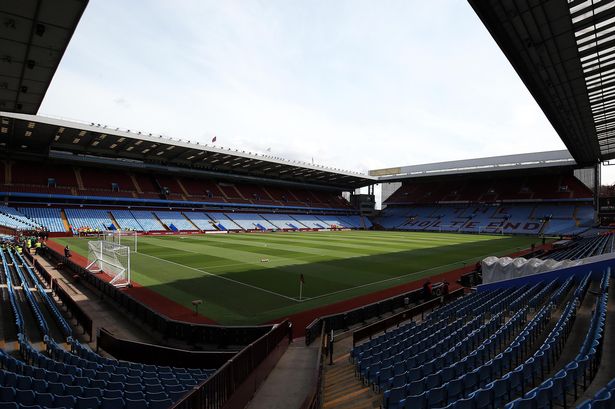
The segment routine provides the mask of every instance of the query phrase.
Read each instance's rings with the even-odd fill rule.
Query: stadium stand
[[[111,214],[119,226],[121,230],[126,230],[143,231],[143,228],[135,218],[132,213],[128,210],[111,210]]]
[[[519,408],[550,408],[554,404],[565,407],[571,407],[589,386],[599,366],[606,364],[600,360],[611,270],[537,282],[533,285],[520,283],[507,288],[478,291],[441,307],[420,322],[410,322],[354,347],[349,354],[358,377],[377,391],[383,391],[383,408],[490,408],[494,407]],[[606,384],[585,407],[593,407],[591,403],[610,399],[609,388]],[[573,328],[584,328],[585,338],[580,346],[571,340]],[[580,309],[588,312],[588,324],[575,319]],[[574,359],[564,362],[572,352]]]
[[[231,220],[240,227],[245,230],[259,230],[263,231],[268,230],[273,230],[277,228],[258,214],[242,213],[225,213],[226,217]]]
[[[572,175],[536,175],[531,177],[502,177],[497,179],[462,179],[443,181],[407,181],[386,200],[386,204],[410,204],[448,202],[485,202],[548,199],[575,199],[592,198],[592,191]]]
[[[189,369],[143,364],[106,358],[96,353],[73,337],[72,328],[52,298],[48,295],[33,268],[25,258],[11,249],[0,249],[3,281],[7,284],[2,293],[4,302],[8,302],[17,332],[19,358],[0,348],[0,407],[65,408],[136,408],[164,409],[170,407],[190,390],[211,376],[213,369]],[[43,339],[44,351],[39,351],[30,339]],[[61,335],[67,341],[59,343],[55,336]],[[36,294],[29,289],[32,285],[36,287]],[[65,349],[63,345],[68,345],[70,349]],[[28,321],[33,318],[35,323]]]
[[[204,231],[213,231],[217,230],[212,221],[205,213],[201,212],[195,212],[192,211],[188,212],[182,212],[199,230]]]
[[[566,260],[576,260],[598,255],[613,253],[615,250],[615,234],[611,232],[597,235],[593,237],[588,237],[577,240],[575,243],[565,248],[556,250],[540,257],[543,259],[552,259],[557,261]]]
[[[171,231],[195,231],[197,230],[194,225],[179,212],[171,211],[156,211],[154,212],[161,222],[167,226]]]
[[[51,232],[66,233],[66,228],[63,222],[61,214],[61,209],[55,208],[20,208],[18,210],[30,219],[37,223],[37,224],[46,228]]]
[[[234,222],[227,217],[224,213],[205,213],[211,219],[212,219],[216,227],[220,230],[241,230],[242,228]]]
[[[308,228],[323,229],[329,227],[317,217],[312,215],[290,215],[299,224]]]
[[[304,227],[288,214],[280,214],[266,213],[261,215],[262,217],[278,229],[283,229],[298,230]]]
[[[22,213],[15,209],[7,206],[0,205],[0,225],[11,227],[19,229],[35,229],[41,227],[41,225],[30,219]]]
[[[499,205],[479,205],[464,205],[398,206],[387,207],[374,221],[385,228],[416,231],[439,231],[516,234],[538,234],[563,235],[580,234],[593,225],[594,212],[588,205],[517,205],[513,204]]]
[[[151,211],[138,211],[132,210],[130,212],[134,218],[141,227],[140,231],[141,230],[148,232],[149,231],[164,231],[165,229],[158,219],[156,219]]]
[[[95,209],[68,208],[64,210],[73,233],[77,233],[78,229],[92,229],[101,231],[108,230],[114,230],[116,229],[109,215],[109,212],[105,210]]]

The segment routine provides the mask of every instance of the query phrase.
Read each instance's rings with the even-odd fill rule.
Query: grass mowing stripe
[[[138,253],[141,255],[155,259],[172,264],[189,269],[203,273],[206,275],[214,277],[248,287],[261,291],[274,295],[285,298],[292,301],[297,301],[295,298],[280,294],[255,286],[225,277],[226,276],[211,273],[207,271],[188,266],[161,258],[142,253]]]
[[[488,255],[482,255],[463,260],[450,263],[433,267],[428,269],[417,271],[403,275],[397,276],[382,280],[365,284],[352,287],[334,292],[317,296],[312,297],[313,300],[348,291],[366,287],[381,284],[390,281],[399,281],[399,280],[417,275],[420,275],[426,272],[441,269],[445,267],[452,266],[460,263],[464,263],[480,259],[485,257]],[[514,250],[512,249],[508,249],[507,252]]]
[[[246,325],[262,323],[305,310],[315,308],[419,279],[462,266],[462,261],[503,252],[516,247],[528,247],[536,238],[449,233],[367,231],[309,232],[173,236],[159,237],[139,236],[140,251],[132,260],[135,281],[183,305],[190,306],[190,300],[205,299],[201,313],[223,324],[232,325]],[[55,241],[70,245],[77,252],[87,256],[87,239],[68,238]],[[304,296],[313,298],[298,302],[299,274],[305,275]],[[260,258],[269,258],[269,263],[262,263]]]

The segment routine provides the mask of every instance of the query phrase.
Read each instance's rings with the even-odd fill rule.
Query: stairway
[[[70,223],[69,223],[65,212],[64,209],[61,209],[61,218],[66,231],[69,232],[70,230]]]
[[[84,187],[83,182],[79,168],[74,168],[74,173],[76,178],[78,190],[84,190]]]
[[[111,211],[110,212],[109,210],[108,215],[111,220],[113,224],[119,232],[120,231],[123,229],[121,227],[113,215]]]
[[[239,189],[234,185],[232,185],[232,187],[237,193],[239,198],[246,200],[249,200],[251,203],[251,200],[243,196],[243,195]]]
[[[182,212],[181,211],[181,215],[194,227],[194,230],[201,231],[201,230],[187,215]]]
[[[158,216],[155,212],[151,212],[154,217],[161,225],[166,231],[170,231],[171,229],[164,223],[163,222]]]
[[[137,181],[135,176],[131,173],[130,176],[131,179],[137,192],[137,193],[142,194],[143,192],[140,187],[140,186]]]
[[[183,196],[185,201],[186,200],[185,197],[189,197],[191,196],[186,189],[179,178],[176,178],[177,182],[182,192],[182,198]]]
[[[335,343],[334,352],[334,365],[328,365],[328,359],[324,365],[323,398],[322,409],[372,409],[380,407],[382,400],[382,395],[374,392],[370,387],[363,385],[360,379],[355,376],[354,370],[354,366],[349,360],[349,349],[352,343],[352,338],[350,337]]]

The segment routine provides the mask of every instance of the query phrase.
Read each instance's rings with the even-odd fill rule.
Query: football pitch
[[[529,247],[537,238],[494,235],[478,235],[445,233],[370,231],[340,231],[336,232],[307,232],[174,236],[141,236],[138,240],[138,253],[131,254],[132,280],[189,308],[192,300],[201,299],[205,302],[198,311],[202,314],[224,325],[242,325],[259,324],[281,317],[417,280],[476,262],[489,255],[504,255]],[[87,239],[73,238],[53,239],[63,245],[69,244],[73,251],[87,257]],[[302,298],[298,298],[301,273],[304,278]]]

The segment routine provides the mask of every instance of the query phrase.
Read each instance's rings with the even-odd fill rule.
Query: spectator
[[[428,279],[423,285],[423,295],[426,300],[431,298],[432,296],[432,285],[430,281]]]
[[[442,290],[442,294],[443,296],[447,296],[449,293],[449,283],[448,281],[444,281],[443,283]]]
[[[70,258],[72,257],[71,252],[68,245],[67,244],[64,250],[64,254],[66,258]]]

